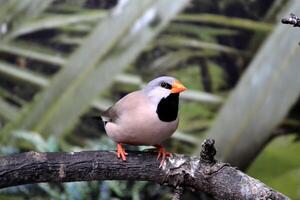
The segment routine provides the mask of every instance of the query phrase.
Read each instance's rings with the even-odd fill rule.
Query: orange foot
[[[118,158],[122,158],[123,161],[126,161],[126,155],[129,155],[124,151],[126,150],[122,147],[121,143],[117,143],[117,154]]]
[[[172,154],[171,153],[166,151],[165,148],[164,148],[160,145],[154,145],[158,150],[158,154],[157,159],[158,161],[161,157],[161,161],[159,167],[160,168],[162,167],[165,161],[165,158],[168,157],[172,157]]]

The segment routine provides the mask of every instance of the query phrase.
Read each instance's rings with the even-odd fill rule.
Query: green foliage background
[[[168,74],[176,77],[188,87],[189,91],[182,95],[180,110],[180,122],[179,131],[165,144],[170,151],[178,153],[194,154],[197,150],[221,107],[243,74],[262,43],[272,31],[276,23],[278,14],[289,1],[284,0],[250,1],[233,0],[229,1],[195,0],[190,2],[183,12],[170,22],[167,27],[160,26],[161,21],[166,23],[170,20],[165,16],[154,20],[151,24],[134,35],[128,30],[138,19],[142,18],[151,6],[157,6],[162,10],[172,9],[167,1],[144,1],[138,4],[133,3],[124,11],[122,20],[114,17],[117,1],[95,0],[63,0],[57,1],[29,0],[1,1],[0,22],[1,41],[0,46],[0,120],[1,124],[0,141],[0,153],[4,155],[30,150],[49,151],[111,150],[116,147],[105,134],[99,117],[99,113],[125,94],[140,88],[148,81],[159,75]],[[271,141],[246,172],[294,199],[300,199],[300,146],[298,140],[300,127],[299,100],[279,127],[273,133],[281,136]],[[169,188],[145,182],[108,181],[96,182],[27,185],[0,190],[0,199],[112,199],[170,199]],[[198,199],[198,194],[186,193],[186,199]],[[161,32],[150,42],[150,38]],[[148,147],[136,147],[142,149]]]

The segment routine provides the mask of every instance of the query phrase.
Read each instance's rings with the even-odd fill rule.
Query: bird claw
[[[119,142],[117,145],[117,157],[123,159],[121,160],[126,161],[126,155],[127,155],[129,154],[125,152],[125,150]]]
[[[158,150],[158,154],[157,159],[158,161],[161,157],[161,161],[159,167],[160,168],[161,168],[165,162],[165,158],[168,157],[173,157],[173,155],[169,152],[166,151],[165,148],[164,148],[160,145],[155,145],[155,146]]]

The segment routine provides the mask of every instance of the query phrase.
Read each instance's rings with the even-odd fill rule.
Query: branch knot
[[[215,142],[215,140],[211,139],[206,139],[202,144],[202,150],[200,154],[200,160],[205,163],[210,164],[215,164],[216,160],[215,161],[214,157],[216,154],[216,150],[214,146]]]
[[[288,18],[284,18],[280,21],[284,24],[290,24],[294,26],[295,27],[300,27],[300,18],[294,14],[292,12]]]

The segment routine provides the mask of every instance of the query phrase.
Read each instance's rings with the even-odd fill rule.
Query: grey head
[[[168,76],[163,76],[158,78],[157,78],[149,82],[143,90],[142,90],[147,97],[155,108],[158,116],[160,120],[166,122],[170,122],[176,120],[177,118],[178,111],[179,93],[187,89],[179,82],[179,81],[172,77]]]
[[[162,98],[165,98],[171,94],[172,87],[173,83],[177,80],[173,77],[169,76],[162,76],[155,79],[154,79],[147,84],[143,90],[143,91],[153,103],[157,105]]]

